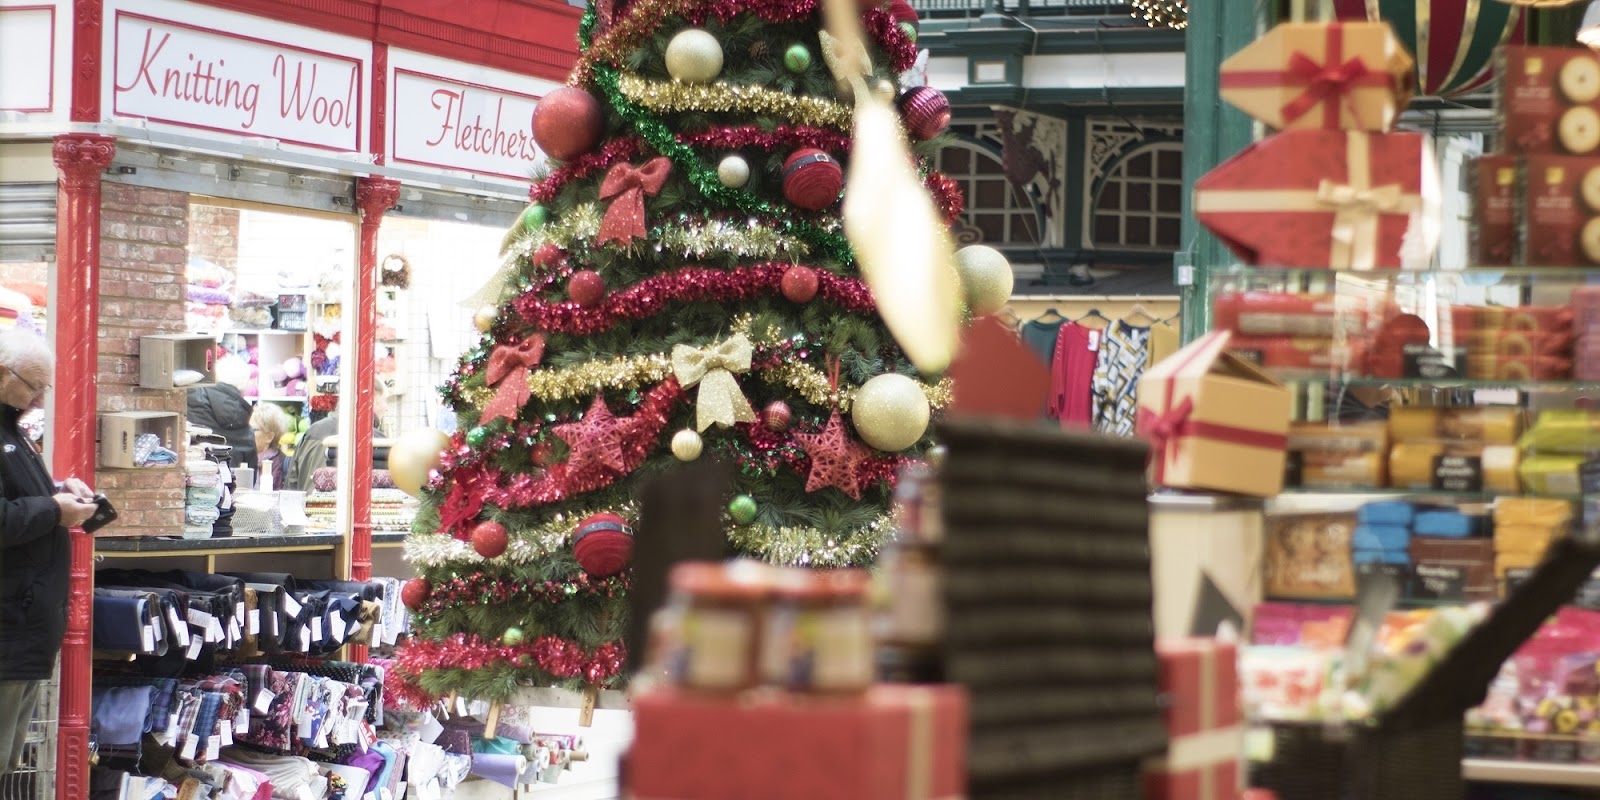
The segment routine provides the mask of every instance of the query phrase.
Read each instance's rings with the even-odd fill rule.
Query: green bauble
[[[541,204],[535,203],[528,206],[521,215],[519,222],[525,231],[533,232],[541,228],[549,221],[549,209]]]
[[[729,503],[728,510],[733,520],[739,524],[749,524],[755,520],[758,512],[758,507],[754,499],[747,495],[738,495]]]
[[[918,36],[918,31],[916,26],[910,22],[900,21],[898,26],[910,42],[914,44]]]
[[[784,66],[792,73],[802,73],[809,69],[812,63],[812,54],[804,44],[797,43],[790,46],[784,54]]]
[[[467,444],[473,448],[482,448],[487,441],[490,434],[488,428],[481,426],[470,428],[465,437]]]
[[[521,628],[513,626],[506,629],[501,640],[503,645],[510,646],[515,646],[523,642],[525,637],[524,631]]]

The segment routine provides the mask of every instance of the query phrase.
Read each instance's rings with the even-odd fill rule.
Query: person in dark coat
[[[192,425],[207,428],[224,437],[231,448],[230,464],[235,468],[244,467],[256,468],[258,456],[254,433],[251,427],[252,405],[241,393],[226,365],[236,359],[219,359],[217,366],[219,381],[216,385],[187,391],[188,422]],[[234,369],[241,371],[247,369],[238,363]]]
[[[24,414],[42,408],[54,374],[53,354],[43,339],[30,332],[15,329],[0,333],[0,515],[0,760],[0,776],[14,771],[20,761],[40,684],[51,676],[66,626],[70,559],[67,528],[79,526],[96,512],[93,491],[82,481],[73,477],[59,483],[53,480],[38,450],[19,424]]]

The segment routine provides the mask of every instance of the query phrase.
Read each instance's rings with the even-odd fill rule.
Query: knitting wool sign
[[[360,152],[364,106],[363,71],[360,59],[117,11],[115,23],[112,112],[115,116],[145,118],[152,121],[338,151]]]
[[[395,69],[393,78],[392,145],[390,156],[394,161],[469,172],[527,182],[541,154],[532,137],[532,119],[539,97],[532,93],[489,86],[406,69]]]

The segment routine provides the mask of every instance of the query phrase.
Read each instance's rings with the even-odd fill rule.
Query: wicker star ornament
[[[861,493],[859,467],[869,454],[866,448],[852,439],[842,420],[841,414],[836,408],[823,430],[814,434],[795,434],[794,438],[812,461],[805,491],[812,492],[831,486],[837,488],[853,499],[859,500]]]
[[[574,477],[606,472],[621,474],[625,469],[621,445],[633,431],[634,424],[631,419],[613,417],[602,396],[598,395],[580,421],[556,426],[553,432],[569,446],[568,468]]]

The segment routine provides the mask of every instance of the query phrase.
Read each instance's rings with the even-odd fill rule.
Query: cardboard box
[[[1212,639],[1157,640],[1156,648],[1160,663],[1160,686],[1167,699],[1166,723],[1171,740],[1166,755],[1144,763],[1144,797],[1148,800],[1232,800],[1238,796],[1245,739],[1241,725],[1238,655],[1235,645]]]
[[[1501,128],[1501,152],[1508,154],[1535,154],[1600,155],[1600,58],[1587,48],[1575,47],[1508,46],[1502,47],[1498,99]]]
[[[1152,479],[1157,486],[1202,489],[1268,497],[1277,495],[1282,489],[1291,403],[1289,390],[1260,369],[1225,351],[1231,338],[1228,332],[1215,330],[1145,371],[1138,385],[1138,431],[1151,441]]]
[[[1351,558],[1351,541],[1358,522],[1354,513],[1318,513],[1314,514],[1275,514],[1267,518],[1266,569],[1265,590],[1267,597],[1287,599],[1340,599],[1353,597],[1356,589],[1355,576]]]
[[[99,466],[107,468],[133,468],[141,466],[135,462],[135,444],[137,437],[147,434],[154,434],[159,438],[163,447],[179,452],[183,450],[179,437],[179,414],[168,412],[142,412],[105,412],[98,416],[98,434]]]
[[[1520,207],[1523,228],[1522,247],[1519,254],[1519,262],[1532,266],[1583,266],[1600,264],[1600,157],[1578,157],[1554,155],[1538,155],[1525,158],[1524,197]]]
[[[208,334],[162,334],[140,336],[140,387],[165,390],[177,388],[192,389],[215,385],[216,381],[214,351],[216,347],[216,337]],[[184,371],[199,373],[199,380],[180,384],[176,378],[177,373]]]
[[[1221,97],[1268,126],[1278,129],[1315,128],[1387,132],[1414,92],[1414,61],[1386,22],[1337,22],[1333,23],[1281,23],[1222,63],[1219,84]]]
[[[962,687],[951,685],[925,686],[876,685],[859,697],[808,697],[774,693],[729,698],[664,691],[649,692],[634,698],[635,739],[629,756],[625,797],[635,800],[806,800],[825,797],[831,800],[953,800],[966,794],[967,697]]]
[[[1426,135],[1415,133],[1382,134],[1316,130],[1291,130],[1263,139],[1209,172],[1196,183],[1194,201],[1195,216],[1246,263],[1270,267],[1355,269],[1428,269],[1440,235],[1441,205],[1437,170]]]
[[[1481,266],[1496,266],[1513,265],[1519,250],[1517,215],[1519,160],[1514,156],[1485,156],[1474,160],[1470,173],[1472,182],[1472,224],[1469,228],[1469,247],[1471,264]]]

